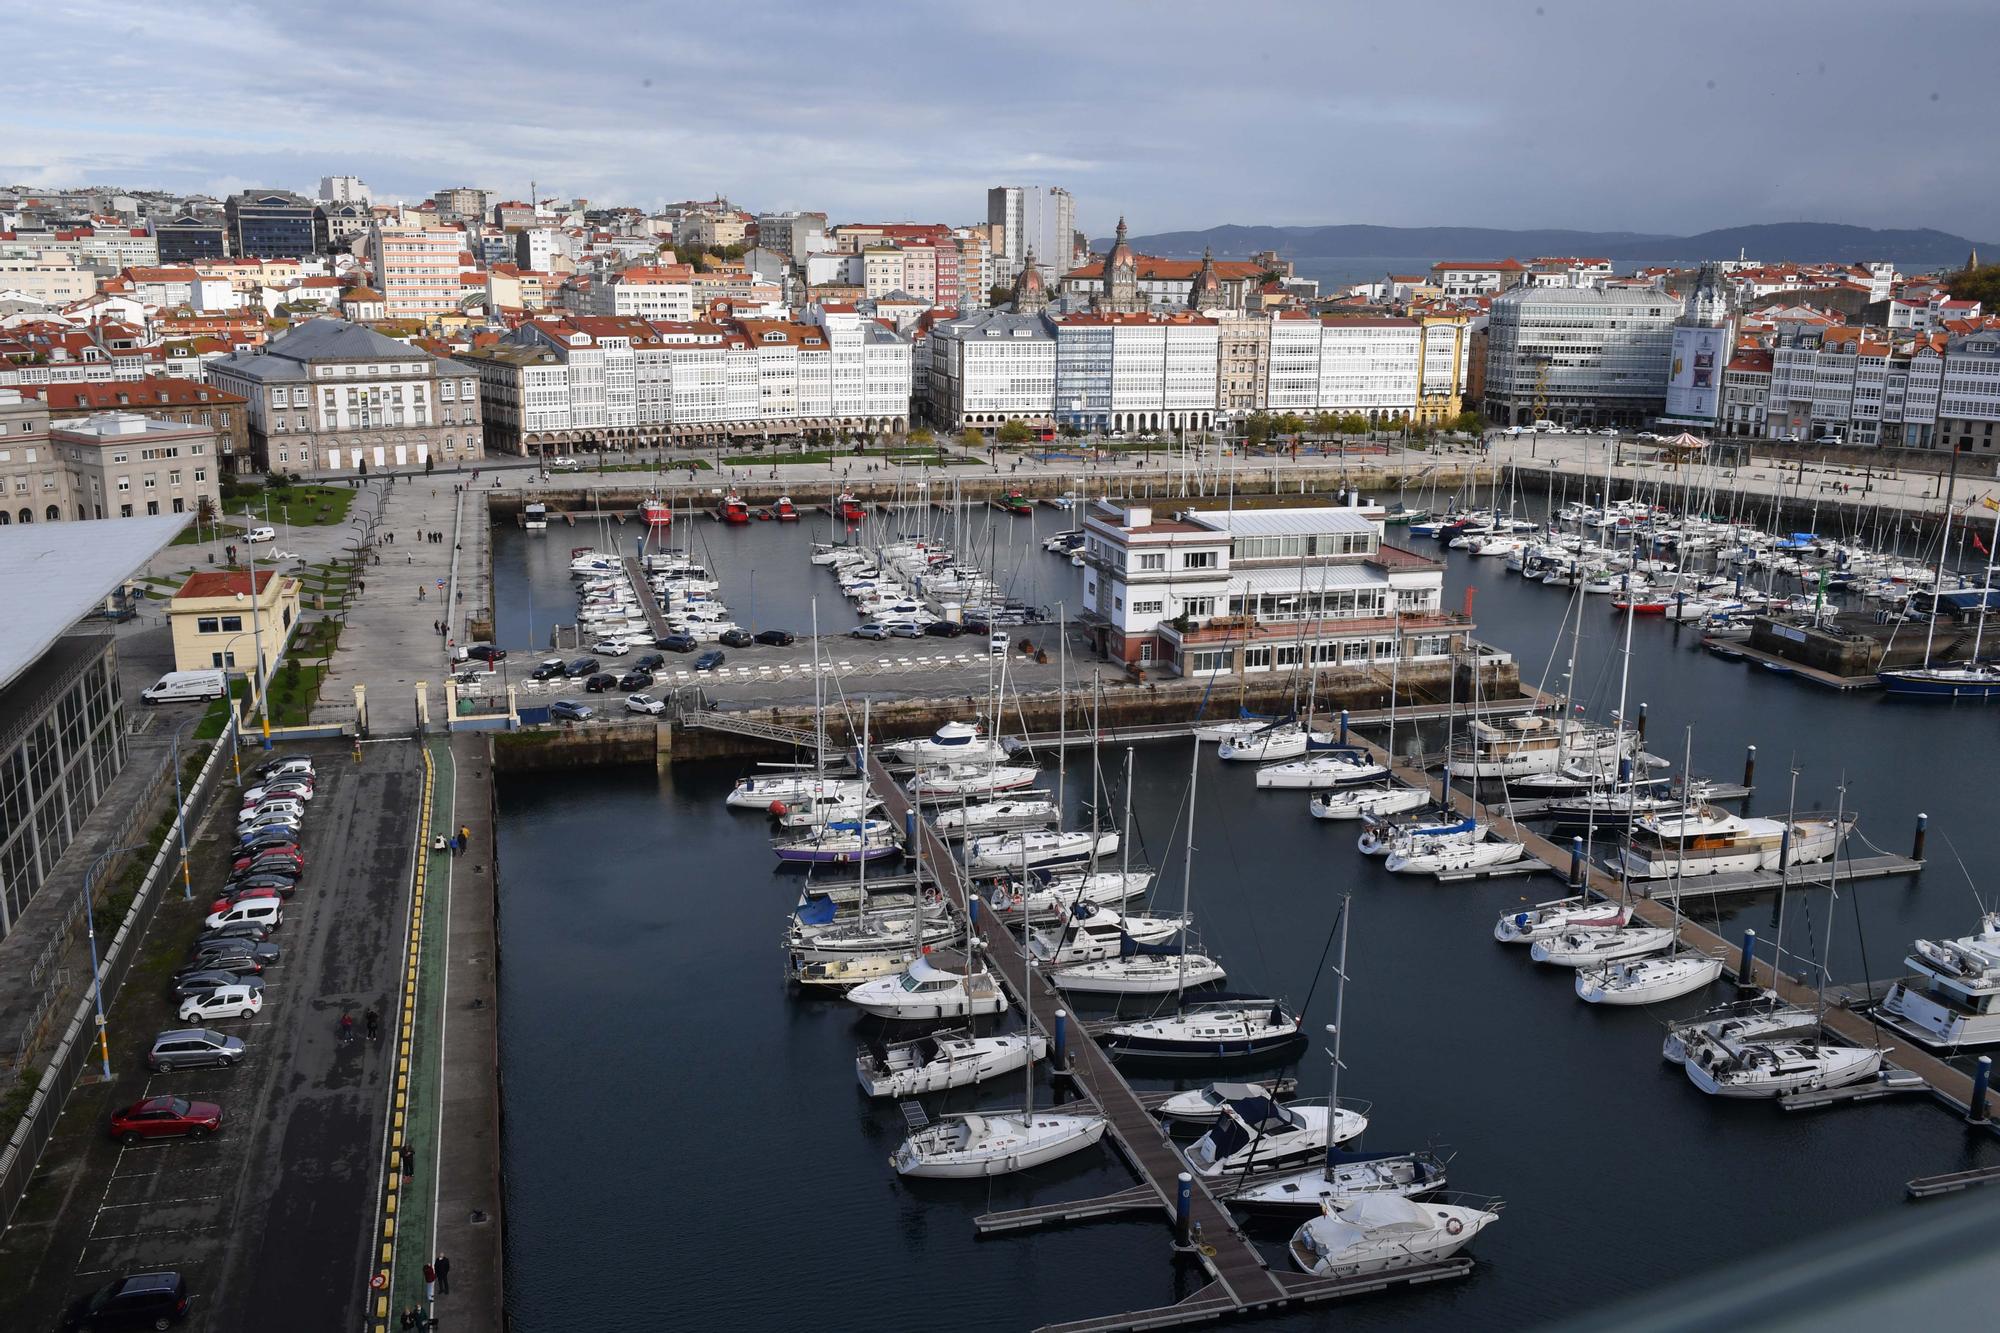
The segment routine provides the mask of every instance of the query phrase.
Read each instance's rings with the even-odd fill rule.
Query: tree
[[[1296,413],[1287,412],[1277,417],[1272,423],[1273,430],[1279,435],[1297,435],[1305,429],[1306,421]]]
[[[910,443],[918,445],[928,446],[934,443],[935,437],[934,432],[926,427],[918,427],[910,432],[907,438]]]
[[[1000,443],[1013,444],[1025,443],[1034,438],[1034,434],[1026,424],[1018,420],[1011,420],[1001,425],[996,437]]]
[[[1265,411],[1258,411],[1251,414],[1244,422],[1244,437],[1252,443],[1262,443],[1269,439],[1273,431],[1273,418]]]
[[[1464,409],[1448,422],[1448,428],[1454,431],[1477,435],[1483,432],[1484,422],[1480,413],[1472,409]]]
[[[1012,288],[1006,284],[996,283],[989,288],[987,295],[989,305],[996,306],[1004,306],[1010,304],[1012,297]]]
[[[1351,412],[1341,417],[1339,430],[1346,435],[1362,435],[1368,430],[1368,420],[1364,415],[1358,412]]]
[[[982,432],[976,427],[966,427],[961,434],[961,441],[967,448],[978,448],[984,445],[985,438]]]
[[[1311,427],[1314,433],[1321,436],[1327,436],[1337,433],[1341,428],[1341,418],[1336,414],[1329,412],[1321,412],[1314,415],[1312,419]]]
[[[1991,310],[2000,306],[2000,265],[1986,264],[1974,269],[1962,270],[1946,277],[1943,284],[1953,298],[1979,301],[1984,309]]]

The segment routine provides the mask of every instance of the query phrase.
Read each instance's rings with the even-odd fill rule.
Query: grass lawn
[[[321,485],[297,485],[275,488],[222,502],[224,514],[243,516],[257,526],[268,522],[273,525],[308,526],[328,526],[343,523],[357,491],[353,488]],[[269,517],[266,519],[267,499]]]
[[[218,540],[217,533],[220,532],[220,540],[233,541],[246,529],[243,525],[220,520],[212,526],[205,520],[198,525],[191,525],[183,529],[170,544],[175,546],[202,544]]]
[[[664,466],[652,463],[631,463],[609,464],[602,467],[583,465],[574,468],[552,469],[552,476],[566,476],[600,472],[609,473],[624,473],[639,472],[650,473],[684,471],[691,466],[698,470],[711,470],[711,466],[706,460],[693,458],[674,458]]]
[[[307,723],[339,638],[342,621],[333,617],[314,621],[296,636],[292,647],[270,680],[268,702],[273,726],[293,726]]]
[[[819,464],[857,462],[883,462],[932,466],[981,465],[982,460],[953,455],[947,455],[935,450],[918,448],[885,451],[874,450],[857,453],[849,451],[809,451],[802,454],[782,451],[731,455],[724,458],[723,463],[733,466],[770,466],[790,464]]]

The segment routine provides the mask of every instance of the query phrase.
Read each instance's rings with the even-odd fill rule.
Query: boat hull
[[[973,1179],[1015,1173],[1059,1159],[1098,1144],[1108,1124],[1101,1116],[1066,1116],[1038,1113],[1034,1118],[1037,1125],[1048,1127],[1040,1137],[1028,1137],[1016,1147],[1000,1147],[990,1152],[922,1155],[907,1141],[889,1160],[898,1174],[923,1178],[946,1179]]]

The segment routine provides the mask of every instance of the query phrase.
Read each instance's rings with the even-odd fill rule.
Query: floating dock
[[[672,632],[659,605],[641,561],[635,556],[623,556],[621,562],[656,641],[666,637]]]
[[[1656,901],[1670,902],[1679,897],[1723,896],[1775,890],[1788,879],[1776,871],[1758,870],[1650,881],[1633,881],[1633,889]],[[1905,856],[1882,854],[1839,861],[1838,882],[1842,883],[1918,873],[1925,863]],[[1789,877],[1789,888],[1830,888],[1832,863],[1818,863],[1794,868]]]

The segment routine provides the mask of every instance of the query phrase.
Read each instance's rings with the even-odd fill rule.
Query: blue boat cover
[[[1138,955],[1178,955],[1181,951],[1181,946],[1177,943],[1144,943],[1121,931],[1120,936],[1120,958]]]
[[[795,910],[795,918],[804,925],[821,925],[831,923],[836,918],[836,905],[831,897],[821,894],[813,894],[804,898]]]

